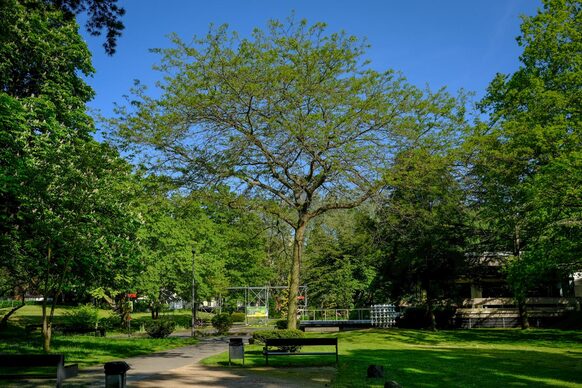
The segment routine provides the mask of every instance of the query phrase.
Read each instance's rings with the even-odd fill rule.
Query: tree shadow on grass
[[[540,330],[534,329],[527,330],[513,329],[463,329],[439,331],[435,332],[424,330],[400,329],[389,329],[383,330],[374,329],[357,332],[350,332],[342,335],[342,341],[360,343],[362,337],[367,341],[371,332],[376,333],[386,341],[393,341],[413,345],[444,345],[456,342],[466,344],[471,343],[496,345],[500,344],[513,345],[526,345],[531,346],[533,341],[536,346],[546,346],[554,348],[571,347],[578,347],[582,345],[582,331],[565,331],[544,329]]]
[[[356,350],[349,351],[342,355],[336,385],[349,387],[356,386],[383,385],[383,381],[366,379],[366,370],[368,365],[373,364],[383,365],[386,371],[385,381],[394,380],[406,387],[536,387],[563,386],[582,386],[582,355],[528,350],[463,349],[440,347],[433,349],[404,349],[388,350],[384,349]]]

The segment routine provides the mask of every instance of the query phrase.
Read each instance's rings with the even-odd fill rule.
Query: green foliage
[[[288,328],[288,325],[287,320],[283,319],[279,320],[278,319],[275,323],[275,328],[279,330],[284,330]]]
[[[420,329],[428,327],[431,325],[431,318],[429,314],[428,308],[425,304],[412,307],[408,307],[404,310],[397,323],[399,328],[416,329]],[[436,324],[436,328],[441,329],[450,329],[455,327],[453,320],[456,310],[453,306],[445,305],[439,305],[434,308],[434,312]]]
[[[234,313],[231,313],[231,318],[233,323],[238,323],[245,322],[245,317],[246,319],[245,313],[236,312],[232,312]]]
[[[155,338],[165,338],[169,336],[174,330],[176,326],[176,322],[170,319],[163,318],[154,320],[145,325],[146,331],[150,337]]]
[[[311,220],[328,211],[356,207],[383,187],[382,173],[392,165],[394,156],[399,149],[406,149],[427,131],[452,130],[463,122],[463,104],[443,91],[434,93],[417,89],[392,70],[380,72],[370,69],[364,57],[367,45],[358,39],[345,33],[327,33],[325,24],[288,20],[287,24],[272,20],[265,30],[255,29],[249,39],[242,39],[222,26],[187,44],[174,35],[172,48],[157,50],[162,56],[158,70],[170,75],[159,84],[159,98],[151,98],[139,84],[131,105],[118,110],[119,118],[110,122],[120,143],[142,153],[151,169],[162,170],[184,182],[200,184],[219,181],[253,199],[251,205],[275,216],[291,228],[294,235],[290,272],[289,322],[295,325],[300,271],[306,228]]]
[[[412,302],[428,306],[428,319],[426,326],[435,329],[434,305],[445,299],[454,299],[454,281],[461,275],[465,275],[467,270],[465,253],[470,232],[466,195],[455,167],[458,163],[458,156],[454,147],[455,133],[435,133],[426,138],[417,149],[406,151],[397,156],[395,166],[387,177],[393,189],[384,196],[383,202],[377,211],[375,222],[369,224],[371,233],[375,234],[374,241],[385,257],[377,281],[386,293],[385,298],[389,300],[400,300],[415,297]]]
[[[22,1],[8,0],[0,3],[0,55],[3,59],[0,65],[0,120],[2,124],[0,162],[0,247],[2,274],[12,281],[12,286],[56,300],[63,291],[74,289],[87,289],[98,283],[109,283],[116,273],[122,273],[136,268],[134,239],[138,220],[128,207],[135,191],[131,181],[131,168],[109,146],[92,141],[93,121],[86,113],[86,103],[94,94],[82,77],[92,74],[89,51],[79,34],[74,20],[44,1]],[[51,335],[45,330],[45,351],[49,350]],[[50,322],[52,315],[47,309],[52,307],[44,304],[45,319]]]
[[[579,205],[582,201],[582,155],[580,151],[582,123],[580,93],[582,86],[582,64],[580,53],[582,49],[581,7],[579,1],[563,0],[545,0],[543,9],[533,16],[524,18],[518,43],[524,48],[520,69],[511,75],[498,74],[489,86],[487,95],[481,104],[484,111],[490,114],[490,126],[478,126],[469,143],[475,149],[472,171],[475,182],[475,197],[478,201],[487,250],[512,252],[515,258],[505,270],[517,301],[522,301],[543,277],[564,276],[579,269],[582,235],[582,213]]]
[[[374,292],[371,286],[380,265],[377,248],[373,245],[373,234],[365,227],[369,220],[369,207],[366,208],[326,214],[313,222],[312,227],[307,238],[308,242],[305,253],[305,263],[302,269],[302,276],[309,289],[309,304],[318,308],[352,308],[356,306],[369,306]]]
[[[65,313],[66,321],[67,325],[77,328],[91,329],[96,327],[98,323],[99,310],[93,305],[87,304],[75,308]]]
[[[233,324],[233,320],[230,314],[225,313],[221,313],[214,316],[211,320],[212,326],[216,329],[219,334],[227,334]]]
[[[252,337],[256,343],[265,344],[265,339],[291,338],[304,338],[305,334],[301,330],[293,329],[285,329],[281,330],[259,330],[254,332]],[[282,346],[277,348],[281,351],[295,352],[300,350],[302,346]]]
[[[169,303],[176,293],[185,300],[191,299],[192,267],[194,259],[196,279],[196,294],[198,300],[209,299],[222,292],[229,286],[235,286],[245,284],[264,284],[270,277],[270,271],[265,266],[266,256],[262,234],[263,226],[261,221],[255,214],[235,209],[229,209],[222,196],[218,198],[207,192],[194,192],[189,195],[173,193],[174,186],[159,178],[149,177],[143,180],[143,195],[137,203],[137,209],[144,218],[139,233],[141,256],[146,268],[136,280],[136,286],[148,299],[152,310],[165,303]]]

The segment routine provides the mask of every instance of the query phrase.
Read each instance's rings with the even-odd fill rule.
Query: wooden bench
[[[41,379],[56,379],[56,387],[62,387],[63,381],[70,377],[78,376],[78,365],[74,364],[66,366],[64,364],[64,355],[42,355],[28,354],[24,355],[18,354],[0,354],[0,380],[20,380],[24,379],[28,380]],[[53,373],[27,373],[33,372],[35,368],[54,368]],[[6,372],[11,370],[17,372],[10,374]]]
[[[339,360],[338,349],[338,338],[280,338],[276,339],[265,339],[265,346],[263,352],[266,358],[266,365],[268,365],[269,360],[269,356],[281,356],[304,355],[335,355],[337,365]],[[318,351],[316,352],[296,352],[277,350],[270,350],[269,347],[300,347],[308,346],[335,346],[335,351],[325,352]]]

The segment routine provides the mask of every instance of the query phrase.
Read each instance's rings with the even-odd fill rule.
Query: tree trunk
[[[19,305],[11,309],[8,313],[3,316],[1,321],[0,322],[0,330],[1,330],[7,327],[7,323],[10,317],[19,309],[25,306],[24,296],[22,299],[22,303]]]
[[[43,297],[42,308],[42,328],[43,346],[43,350],[48,353],[50,350],[50,346],[52,334],[52,324],[50,314],[47,314],[47,297],[46,292]]]
[[[428,326],[428,330],[435,331],[437,331],[436,324],[436,317],[435,317],[433,301],[429,298],[427,301],[427,306]]]
[[[519,298],[517,302],[518,305],[519,317],[520,324],[522,329],[529,329],[530,326],[529,321],[527,308],[525,299]]]
[[[293,249],[291,271],[289,290],[287,325],[288,329],[293,329],[297,328],[297,299],[299,294],[300,274],[300,269],[305,236],[305,232],[307,225],[307,220],[300,218],[299,224],[295,231],[293,245]]]
[[[45,284],[43,296],[42,307],[42,328],[43,344],[43,348],[46,353],[50,352],[50,346],[52,330],[52,323],[47,312],[47,299],[49,292],[49,272],[50,264],[52,256],[52,250],[50,246],[50,240],[49,242],[49,246],[47,250],[47,267],[45,277]]]

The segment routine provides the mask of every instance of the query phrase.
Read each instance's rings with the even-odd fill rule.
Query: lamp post
[[[195,258],[196,254],[195,249],[192,249],[192,285],[191,289],[192,295],[192,313],[191,332],[191,336],[193,337],[195,336],[196,316],[197,307],[196,304],[196,296],[195,285],[196,287],[195,278]]]

